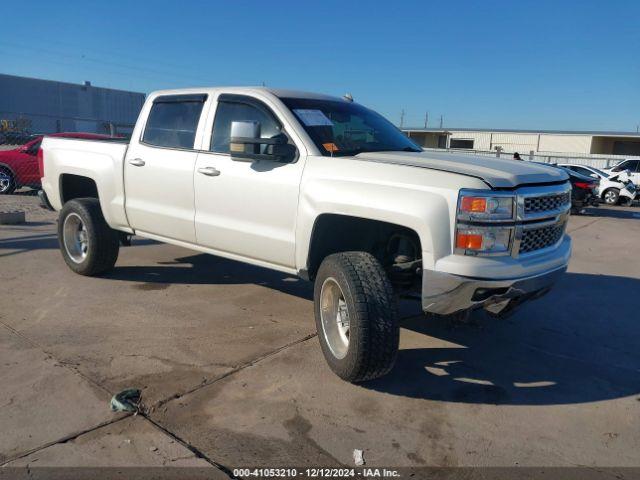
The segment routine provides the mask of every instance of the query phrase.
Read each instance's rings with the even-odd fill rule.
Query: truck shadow
[[[395,368],[388,376],[363,384],[365,388],[401,396],[451,402],[478,404],[533,405],[571,404],[606,400],[640,394],[640,326],[636,299],[630,298],[624,293],[640,292],[640,280],[622,277],[569,273],[559,283],[556,289],[544,298],[525,306],[508,320],[490,319],[481,312],[476,313],[479,325],[456,326],[421,316],[404,321],[401,327],[433,338],[427,340],[430,345],[436,342],[436,347],[401,349]]]
[[[215,285],[254,284],[263,286],[309,300],[313,300],[313,285],[294,276],[279,272],[207,254],[196,254],[188,256],[181,257],[169,262],[159,262],[159,265],[135,266],[116,266],[113,271],[106,274],[102,278],[107,278],[135,282],[140,282],[150,285],[177,284],[210,284]]]
[[[37,232],[31,235],[20,235],[4,238],[0,238],[0,258],[6,257],[37,250],[46,250],[51,249],[56,250],[60,248],[57,236],[57,233]],[[11,226],[11,230],[7,229],[5,230],[18,233],[29,232],[30,227],[51,225],[54,222],[29,222],[24,224],[16,226]],[[142,238],[135,238],[133,244],[137,246],[156,244],[155,241]]]
[[[37,234],[11,237],[0,239],[0,258],[11,256],[35,250],[50,249],[58,249],[58,242],[56,234],[42,233],[35,233]]]

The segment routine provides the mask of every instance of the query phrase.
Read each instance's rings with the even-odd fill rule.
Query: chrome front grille
[[[524,199],[524,211],[525,215],[530,214],[537,214],[546,212],[559,210],[569,205],[571,201],[571,196],[570,192],[564,192],[559,194],[534,197],[528,197]]]
[[[538,228],[531,228],[525,229],[522,233],[522,239],[520,243],[519,252],[521,254],[527,253],[555,245],[563,237],[565,226],[565,222]]]

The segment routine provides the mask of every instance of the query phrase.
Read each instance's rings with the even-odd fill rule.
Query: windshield
[[[423,150],[406,136],[391,123],[379,114],[360,105],[349,102],[313,99],[289,98],[280,98],[283,102],[294,114],[324,156],[338,156],[355,155],[364,152],[399,151],[419,152]]]

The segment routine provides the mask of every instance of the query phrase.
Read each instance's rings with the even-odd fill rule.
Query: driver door
[[[283,124],[266,104],[252,97],[226,94],[219,96],[212,129],[208,131],[212,138],[208,150],[198,153],[194,175],[195,203],[195,229],[198,244],[218,251],[229,256],[287,269],[295,268],[295,229],[299,190],[305,158],[299,158],[290,164],[267,160],[254,161],[235,159],[230,155],[231,122],[251,122],[257,126],[260,138],[271,138],[284,132]]]

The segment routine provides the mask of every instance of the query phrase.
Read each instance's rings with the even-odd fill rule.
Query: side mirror
[[[297,151],[296,146],[288,144],[288,139],[286,135],[282,133],[270,138],[260,138],[260,122],[232,122],[230,136],[230,152],[232,159],[242,161],[251,161],[266,160],[284,163],[291,163],[295,158]],[[260,146],[265,144],[267,147],[262,153]]]
[[[244,153],[259,153],[259,145],[254,142],[260,138],[261,126],[260,122],[246,121],[234,121],[231,123],[230,136],[230,152],[232,155]],[[247,149],[247,145],[253,145],[251,148]]]

